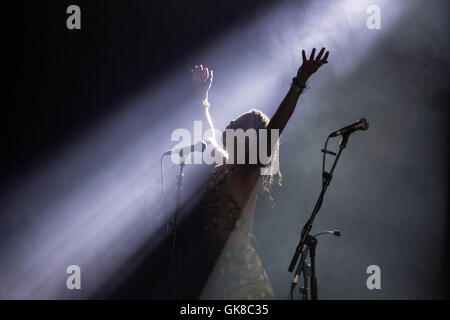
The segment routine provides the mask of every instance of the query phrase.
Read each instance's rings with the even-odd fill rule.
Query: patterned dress
[[[215,172],[202,201],[202,205],[204,209],[204,230],[210,234],[210,264],[214,266],[203,296],[208,299],[274,299],[274,294],[267,275],[263,268],[259,257],[252,245],[253,237],[251,224],[241,213],[241,209],[228,190],[226,176],[229,171],[224,166]]]

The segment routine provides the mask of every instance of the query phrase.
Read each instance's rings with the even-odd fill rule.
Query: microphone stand
[[[336,166],[342,152],[348,143],[349,134],[343,134],[342,139],[339,144],[339,150],[329,173],[324,171],[322,176],[323,182],[322,188],[312,213],[310,217],[305,224],[302,230],[300,241],[296,249],[288,269],[289,272],[292,272],[297,264],[297,262],[305,244],[309,247],[310,251],[311,265],[311,296],[312,300],[316,300],[318,298],[317,287],[317,279],[315,273],[315,250],[317,243],[317,239],[309,234],[312,228],[313,222],[322,205],[325,193],[331,181]],[[324,148],[323,153],[331,153]],[[298,276],[297,271],[294,279]],[[300,266],[297,270],[301,270]]]
[[[307,300],[308,294],[308,280],[311,276],[311,267],[306,261],[307,255],[308,257],[309,247],[308,247],[303,250],[303,251],[301,255],[300,262],[298,266],[296,271],[296,275],[294,278],[293,282],[291,283],[291,287],[290,296],[292,301],[294,298],[294,290],[299,278],[301,273],[303,272],[303,274],[304,286],[299,289],[299,290],[302,295],[303,300]]]
[[[196,151],[201,145],[201,152],[203,152],[206,147],[206,143],[201,140],[194,145],[191,145],[188,150],[184,148],[180,150],[174,150],[174,149],[164,152],[161,159],[161,176],[163,188],[164,200],[164,207],[166,211],[165,198],[164,176],[163,171],[162,160],[164,156],[177,152],[180,156],[179,171],[177,175],[177,190],[175,210],[169,225],[172,227],[170,235],[168,236],[170,244],[169,261],[169,271],[170,273],[173,269],[175,272],[176,299],[181,299],[181,275],[180,254],[178,246],[177,248],[177,243],[179,236],[177,228],[177,222],[180,209],[181,199],[181,193],[183,188],[183,184],[185,161],[185,157],[190,153]],[[167,232],[168,228],[166,228],[166,233]]]
[[[311,269],[311,278],[310,282],[311,292],[311,299],[313,300],[317,300],[318,296],[317,289],[317,278],[315,272],[315,251],[317,243],[317,241],[316,237],[309,235],[308,235],[306,239],[306,245],[308,246],[310,255]]]
[[[179,172],[177,175],[177,190],[176,205],[174,213],[172,217],[171,226],[172,224],[172,232],[170,236],[170,253],[169,270],[175,270],[176,296],[177,300],[181,298],[181,272],[179,260],[179,250],[177,247],[177,236],[178,238],[177,229],[177,220],[180,208],[181,198],[181,190],[182,192],[184,174],[183,172],[185,164],[184,157],[181,159]]]
[[[293,300],[294,290],[300,276],[303,272],[304,286],[299,289],[300,293],[302,294],[303,300],[308,300],[308,279],[311,279],[310,285],[311,287],[311,296],[313,300],[317,300],[317,280],[315,270],[315,250],[318,243],[317,237],[321,235],[327,234],[331,234],[339,237],[342,233],[338,230],[333,231],[327,231],[318,233],[313,236],[309,235],[306,241],[306,247],[303,251],[296,271],[295,276],[291,284],[291,290],[290,294],[291,300]],[[308,256],[308,252],[310,257],[310,264],[307,263],[306,260]]]

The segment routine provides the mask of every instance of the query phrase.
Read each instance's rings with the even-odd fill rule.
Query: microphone
[[[339,135],[348,135],[358,130],[367,130],[369,127],[369,123],[367,119],[363,118],[361,118],[361,119],[354,123],[331,133],[329,137],[335,137]]]
[[[163,153],[163,156],[168,155],[175,153],[178,153],[180,157],[184,157],[188,155],[189,153],[197,151],[203,152],[205,149],[207,145],[205,141],[201,140],[196,143],[192,145],[183,148],[173,149],[167,151]]]

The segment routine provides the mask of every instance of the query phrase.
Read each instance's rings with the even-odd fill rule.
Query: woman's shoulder
[[[220,164],[216,165],[213,169],[213,174],[223,176],[229,173],[234,173],[232,172],[236,171],[237,167],[236,165],[232,165],[228,164],[224,163],[226,164]]]
[[[226,165],[222,164],[215,166],[212,171],[212,176],[210,181],[211,181],[210,183],[216,184],[220,182],[226,175],[228,171],[227,170]]]
[[[226,164],[219,164],[215,166],[214,165],[213,172],[215,174],[222,172],[226,169]]]

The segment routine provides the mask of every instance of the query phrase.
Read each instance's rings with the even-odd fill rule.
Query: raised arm
[[[327,61],[329,54],[328,50],[324,55],[325,48],[322,48],[316,58],[315,55],[315,47],[312,51],[309,59],[306,58],[306,54],[304,50],[302,50],[302,56],[303,62],[297,73],[297,75],[293,80],[292,86],[275,113],[269,123],[268,129],[278,129],[280,135],[294,111],[300,95],[306,87],[306,84],[310,76],[316,72],[320,67],[329,62]]]
[[[226,151],[221,148],[216,139],[215,130],[210,114],[210,104],[208,100],[208,93],[212,83],[213,79],[213,70],[210,70],[206,67],[199,65],[190,70],[193,87],[195,91],[195,98],[198,104],[202,104],[205,109],[205,115],[209,125],[212,133],[208,140],[224,157],[228,157]]]

